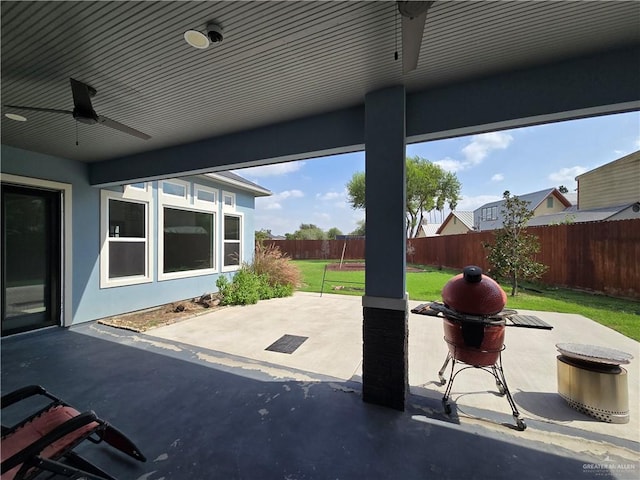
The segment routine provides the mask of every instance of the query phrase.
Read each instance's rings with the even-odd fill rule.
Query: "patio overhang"
[[[412,143],[599,115],[619,113],[640,109],[640,68],[634,68],[640,58],[640,46],[633,46],[532,68],[476,79],[462,83],[442,86],[406,94],[406,143]],[[277,163],[363,150],[365,146],[365,105],[351,107],[211,138],[89,164],[90,181],[93,186],[105,186],[166,177],[224,170]]]

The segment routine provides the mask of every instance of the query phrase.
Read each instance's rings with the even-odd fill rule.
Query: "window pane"
[[[164,273],[213,268],[213,248],[214,214],[181,210],[164,207]]]
[[[216,199],[216,197],[215,192],[213,192],[205,190],[197,190],[197,199],[201,201],[211,202],[214,203]]]
[[[225,233],[224,238],[226,240],[240,240],[240,217],[225,215],[224,229]]]
[[[184,185],[173,183],[167,182],[163,182],[163,194],[173,195],[181,197],[186,197],[186,189]]]
[[[109,244],[109,278],[115,278],[140,275],[145,275],[145,258],[146,242],[127,242],[111,241]]]
[[[145,204],[129,202],[109,199],[109,237],[145,238]]]
[[[234,266],[240,264],[240,243],[225,243],[224,248],[224,266]]]
[[[231,195],[224,195],[224,204],[227,206],[233,206],[234,201],[233,203],[234,197]]]
[[[146,189],[146,186],[144,182],[142,182],[138,183],[130,184],[129,186],[133,188],[144,190]]]

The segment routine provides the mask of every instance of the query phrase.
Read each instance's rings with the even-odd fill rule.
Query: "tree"
[[[562,185],[561,184],[558,188],[559,192],[563,194],[565,194],[569,192],[568,188],[566,186]]]
[[[360,236],[365,236],[365,220],[361,220],[357,222],[357,228],[353,231],[349,234],[351,235]]]
[[[286,233],[284,237],[288,240],[322,240],[326,239],[326,235],[324,231],[315,225],[313,224],[301,224],[298,230],[292,234]]]
[[[407,238],[414,237],[418,234],[418,227],[423,221],[426,213],[436,208],[441,211],[442,218],[444,207],[447,203],[450,209],[454,209],[459,199],[461,185],[455,174],[450,172],[446,172],[440,167],[418,156],[406,158],[406,198]],[[353,209],[366,208],[365,193],[365,172],[356,172],[346,186],[350,203]]]
[[[266,240],[268,240],[272,238],[272,234],[270,229],[263,229],[255,231],[255,242],[259,244],[261,244]]]
[[[347,183],[347,188],[349,200],[351,204],[353,209],[364,209],[366,205],[365,204],[365,172],[357,172],[353,174],[353,175],[351,180]]]
[[[527,279],[532,280],[540,277],[548,267],[534,260],[534,255],[539,252],[540,248],[537,236],[526,233],[525,227],[527,223],[533,216],[533,211],[528,209],[528,202],[511,195],[509,191],[505,191],[503,195],[504,201],[502,212],[504,219],[502,228],[495,231],[495,241],[493,245],[485,244],[485,248],[489,250],[488,260],[492,267],[492,275],[510,280],[512,289],[511,296],[517,295],[519,279]]]
[[[454,211],[460,198],[460,193],[461,185],[455,174],[451,172],[443,172],[443,175],[440,179],[438,187],[438,195],[436,201],[436,208],[440,213],[440,221],[444,222],[444,207],[446,202],[451,211]]]
[[[326,232],[326,236],[328,239],[333,240],[339,235],[343,235],[341,231],[341,230],[336,227],[332,227]]]

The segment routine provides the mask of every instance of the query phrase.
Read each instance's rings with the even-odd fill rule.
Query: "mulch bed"
[[[159,307],[109,317],[98,320],[98,323],[117,328],[134,331],[140,333],[155,328],[179,322],[205,313],[209,313],[221,308],[225,308],[219,305],[219,298],[215,295],[208,294],[194,299],[186,300],[163,305]]]

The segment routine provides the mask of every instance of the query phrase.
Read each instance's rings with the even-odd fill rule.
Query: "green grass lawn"
[[[640,341],[640,302],[620,299],[595,294],[542,286],[535,286],[536,291],[526,289],[514,297],[508,295],[507,308],[580,314],[611,328],[635,340]],[[441,300],[441,291],[446,282],[459,271],[450,270],[439,270],[425,266],[423,272],[409,272],[406,277],[407,291],[411,300],[437,301]],[[364,271],[327,271],[324,292],[341,294],[364,295]],[[300,290],[310,292],[320,292],[326,260],[298,260],[293,262],[302,272],[303,284]],[[509,294],[511,287],[503,283],[502,288]],[[337,285],[344,288],[336,290]]]

